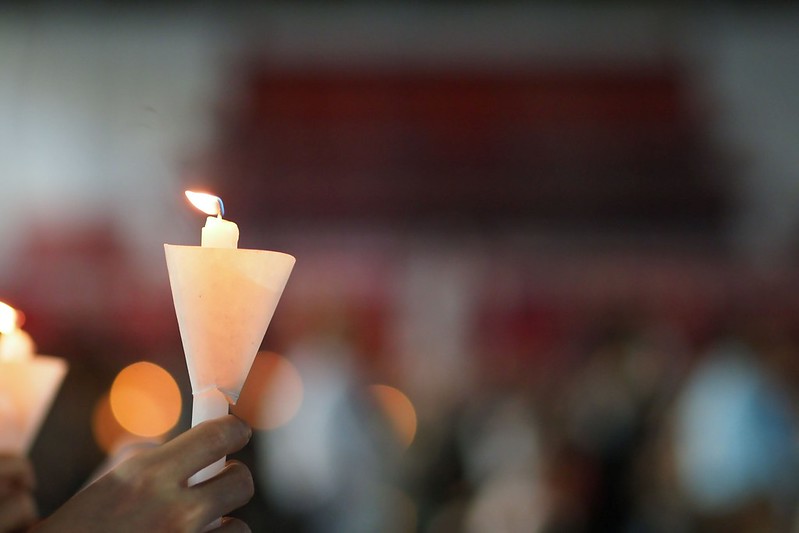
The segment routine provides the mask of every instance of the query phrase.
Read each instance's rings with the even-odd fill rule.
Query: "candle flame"
[[[185,194],[188,199],[196,208],[205,213],[212,216],[217,215],[221,216],[224,215],[224,205],[221,198],[210,194],[190,191],[188,189]]]
[[[0,334],[8,334],[14,331],[18,327],[19,315],[16,309],[3,302],[0,302]]]
[[[6,303],[0,301],[0,361],[20,361],[28,359],[33,356],[35,350],[35,346],[30,336],[20,328],[24,315]]]

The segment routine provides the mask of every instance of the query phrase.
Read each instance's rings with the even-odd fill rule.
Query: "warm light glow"
[[[302,405],[303,397],[303,384],[299,373],[295,367],[287,358],[271,352],[259,352],[255,359],[238,401],[231,409],[233,413],[247,422],[251,427],[261,430],[270,430],[284,425],[292,420]]]
[[[412,442],[415,436],[417,425],[417,419],[415,410],[412,403],[406,395],[399,390],[393,387],[385,385],[371,385],[369,389],[376,399],[395,431],[402,445],[407,448]]]
[[[132,437],[132,434],[123,428],[115,418],[111,408],[110,399],[110,395],[106,392],[96,403],[92,416],[92,431],[98,447],[108,454],[113,453],[120,442],[127,438]]]
[[[147,362],[138,362],[127,367],[118,374],[112,385],[110,395],[110,405],[114,416],[121,426],[135,435],[145,437],[153,437],[161,435],[173,428],[177,422],[181,411],[181,400],[179,388],[173,377],[164,369],[155,364]]]
[[[8,334],[14,331],[18,327],[19,313],[12,307],[4,302],[0,302],[0,334]]]
[[[8,333],[0,334],[0,361],[24,361],[29,360],[34,357],[36,348],[31,336],[21,329],[17,329]]]
[[[0,302],[0,361],[20,361],[29,359],[34,356],[35,346],[30,336],[24,331],[19,328],[23,320],[24,315],[19,311],[4,302]]]
[[[224,215],[224,208],[221,198],[210,194],[190,191],[186,190],[185,194],[188,199],[196,208],[210,216],[219,215]]]

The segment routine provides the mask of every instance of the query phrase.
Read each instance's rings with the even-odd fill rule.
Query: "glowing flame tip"
[[[187,198],[196,208],[205,213],[212,216],[215,215],[224,216],[224,205],[221,198],[210,194],[186,190],[185,194]]]

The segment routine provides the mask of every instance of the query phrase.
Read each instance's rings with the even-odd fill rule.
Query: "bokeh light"
[[[413,442],[417,427],[417,419],[415,409],[409,398],[401,391],[391,386],[378,384],[369,386],[370,392],[374,395],[379,405],[390,422],[396,433],[402,445],[407,448]]]
[[[96,442],[99,448],[108,454],[113,453],[118,443],[124,439],[133,435],[119,424],[112,411],[110,401],[110,394],[106,393],[96,402],[92,417],[92,431]]]
[[[110,393],[110,406],[114,416],[121,426],[134,435],[145,437],[153,437],[161,435],[173,428],[177,422],[181,411],[181,397],[177,383],[169,373],[158,365],[147,362],[138,362],[127,367],[118,374],[112,385]]]
[[[258,352],[238,402],[231,408],[232,412],[244,420],[252,427],[259,430],[269,430],[285,425],[297,414],[303,402],[303,385],[301,377],[297,369],[287,358],[272,352]]]

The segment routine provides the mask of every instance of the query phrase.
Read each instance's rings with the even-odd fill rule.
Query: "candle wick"
[[[221,219],[225,212],[224,204],[221,198],[217,197],[217,200],[219,204],[219,210],[218,217]]]

